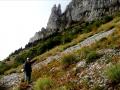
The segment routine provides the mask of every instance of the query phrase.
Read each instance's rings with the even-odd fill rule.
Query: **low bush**
[[[51,89],[53,85],[53,80],[52,82],[51,78],[39,78],[36,82],[34,86],[34,90],[51,90]]]
[[[9,70],[10,66],[7,64],[3,62],[0,62],[0,74],[5,74],[3,73],[7,70]]]
[[[3,73],[6,75],[18,72],[15,70],[17,69],[12,68],[11,69]]]
[[[79,61],[78,57],[74,54],[69,53],[71,54],[66,54],[62,57],[62,61],[61,61],[64,69],[68,67],[73,64],[77,63]]]
[[[96,59],[100,57],[100,56],[96,51],[92,51],[88,53],[86,57],[86,63],[90,63],[95,61]]]
[[[120,64],[115,64],[117,65],[112,65],[108,68],[105,70],[105,74],[107,78],[113,82],[118,83],[120,82]]]
[[[113,18],[112,16],[105,16],[103,19],[104,24],[105,23],[110,21],[114,19]]]
[[[61,39],[61,44],[64,44],[71,41],[74,37],[71,33],[70,35],[68,34],[69,35],[66,34],[62,36]]]
[[[13,68],[18,66],[19,65],[23,64],[28,56],[28,53],[26,52],[21,53],[19,56],[18,54],[14,60],[14,63]]]

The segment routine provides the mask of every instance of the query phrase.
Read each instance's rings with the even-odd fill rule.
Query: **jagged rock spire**
[[[58,5],[58,10],[57,11],[58,15],[61,15],[62,13],[61,8],[61,4]]]
[[[57,8],[56,5],[53,6],[49,20],[47,24],[47,29],[59,29],[59,25],[61,25],[59,23],[61,22],[59,22],[61,14],[61,5],[59,4]]]

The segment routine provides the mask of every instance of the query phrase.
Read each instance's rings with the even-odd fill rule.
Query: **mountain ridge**
[[[71,23],[74,22],[78,22],[76,21],[83,22],[90,22],[96,19],[101,19],[105,16],[111,16],[115,13],[120,11],[120,0],[98,0],[100,1],[96,0],[72,0],[67,6],[65,11],[62,14],[61,11],[61,5],[59,4],[58,6],[54,5],[51,11],[51,14],[48,21],[47,26],[46,28],[42,28],[41,31],[36,32],[36,34],[31,38],[29,42],[32,43],[37,40],[46,38],[55,33],[60,32],[64,30],[64,28],[66,28],[70,27]]]

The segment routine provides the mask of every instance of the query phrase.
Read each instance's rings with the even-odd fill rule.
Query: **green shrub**
[[[96,51],[92,51],[88,53],[86,57],[86,63],[90,63],[95,61],[96,59],[100,57],[100,56]]]
[[[102,23],[102,21],[100,20],[96,20],[89,22],[85,22],[83,25],[82,29],[81,27],[81,33],[87,33],[91,31],[94,27],[99,27]]]
[[[3,62],[0,62],[0,74],[5,74],[3,73],[11,67],[7,64]]]
[[[71,41],[74,37],[73,35],[69,35],[65,34],[67,35],[62,36],[61,40],[61,44],[64,44]]]
[[[63,67],[63,68],[67,68],[68,67],[72,64],[74,64],[78,62],[79,60],[77,56],[73,54],[67,54],[62,57],[62,62],[61,60]]]
[[[105,23],[110,21],[114,19],[113,18],[112,16],[105,16],[103,19],[104,24]]]
[[[34,86],[34,90],[50,90],[51,89],[53,85],[53,81],[49,78],[39,78],[36,82]]]
[[[17,72],[15,68],[12,68],[3,73],[6,75],[10,74],[15,73]]]
[[[35,48],[31,48],[28,53],[27,57],[31,58],[31,59],[35,57],[36,56],[38,52],[37,53],[37,48],[33,47]]]
[[[35,55],[34,56],[40,55],[40,54],[44,53],[44,52],[49,50],[56,46],[57,44],[58,46],[61,42],[61,37],[59,36],[55,36],[57,37],[53,37],[48,39],[42,43],[41,43],[35,47],[36,52],[37,51]],[[33,52],[33,54],[34,54],[34,53]]]
[[[120,81],[120,64],[115,64],[117,65],[112,65],[108,68],[105,70],[105,74],[107,78],[113,82],[119,83]]]
[[[26,52],[24,52],[19,55],[17,55],[14,61],[14,67],[18,67],[16,66],[23,64],[28,56],[28,53]]]

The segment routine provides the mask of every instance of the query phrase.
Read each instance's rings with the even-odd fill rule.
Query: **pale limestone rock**
[[[46,29],[44,28],[42,28],[41,31],[35,33],[35,35],[31,38],[29,42],[30,42],[30,43],[40,39],[43,39],[44,38],[46,33]]]
[[[47,24],[47,29],[59,29],[60,25],[60,21],[61,11],[61,5],[59,3],[58,7],[55,5],[53,6],[50,17]]]

